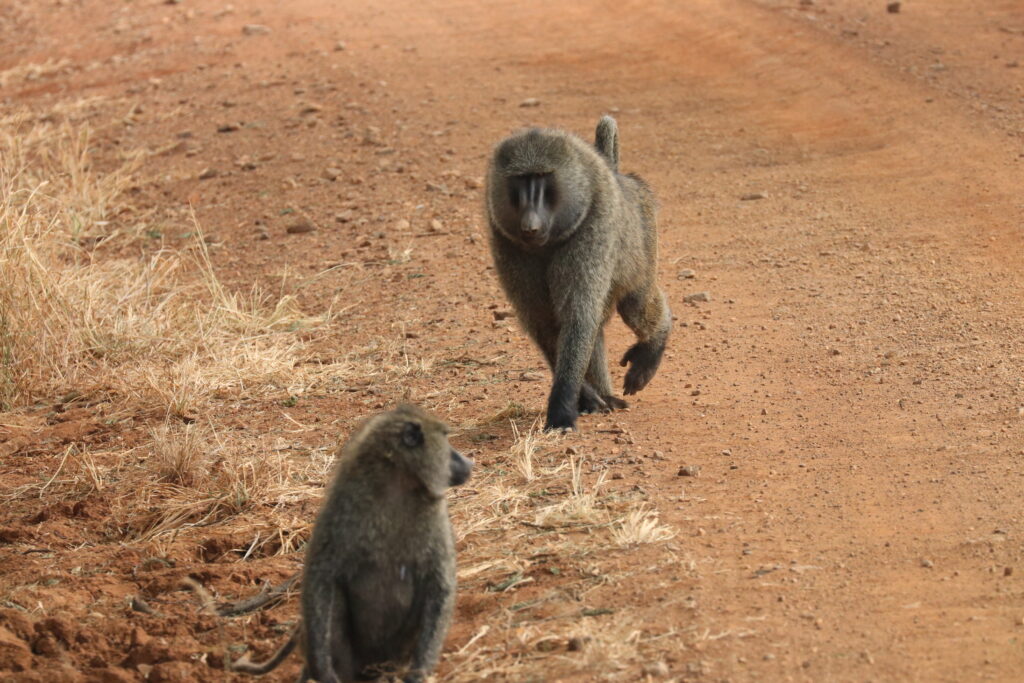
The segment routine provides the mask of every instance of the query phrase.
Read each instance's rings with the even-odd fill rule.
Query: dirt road
[[[333,304],[345,310],[319,348],[337,356],[378,343],[400,344],[403,363],[429,360],[430,372],[348,393],[313,392],[292,409],[256,402],[216,417],[220,427],[282,434],[294,422],[313,426],[296,439],[323,444],[364,414],[409,392],[460,426],[488,481],[502,481],[511,434],[506,424],[481,422],[515,401],[526,407],[525,428],[543,408],[547,381],[539,356],[507,318],[487,252],[479,181],[492,143],[522,124],[557,125],[589,137],[600,113],[614,112],[621,129],[622,167],[647,177],[661,200],[661,275],[678,321],[661,372],[625,414],[581,419],[581,432],[550,450],[551,461],[582,451],[608,476],[606,491],[641,499],[679,534],[670,542],[633,551],[591,549],[572,561],[599,566],[603,578],[585,598],[556,573],[522,569],[533,584],[500,592],[466,580],[440,679],[473,680],[489,671],[465,653],[500,632],[506,635],[482,656],[516,664],[489,675],[524,680],[663,677],[681,680],[1019,680],[1024,673],[1024,180],[1024,12],[1018,3],[904,2],[898,14],[865,0],[634,2],[391,2],[384,4],[317,0],[113,4],[86,0],[44,7],[19,2],[2,17],[3,42],[15,45],[0,66],[69,60],[37,78],[0,81],[5,106],[43,108],[75,98],[101,96],[133,121],[104,135],[105,150],[186,145],[146,162],[133,201],[160,211],[169,226],[183,226],[189,204],[218,245],[213,263],[234,288],[361,261],[363,269],[336,268],[297,291],[306,311]],[[97,521],[80,533],[65,519],[63,541],[35,523],[32,545],[56,552],[56,560],[21,554],[17,545],[0,546],[8,592],[54,564],[67,571],[106,547]],[[572,640],[553,649],[537,645],[565,604],[614,609],[593,631],[631,624],[632,654],[577,653]],[[142,585],[126,558],[110,567],[108,593],[64,600],[64,618],[101,612],[112,636],[98,651],[132,650],[131,627],[142,617],[113,604]],[[10,674],[20,680],[76,680],[135,680],[139,658],[111,668],[71,646],[31,656],[35,673]],[[183,549],[177,568],[243,589],[298,567],[299,554],[203,562]],[[462,541],[463,557],[538,557],[540,539],[506,530]],[[177,645],[180,679],[224,676]],[[219,642],[210,625],[176,624],[200,652]],[[231,633],[237,643],[257,634],[266,652],[279,636],[264,622]],[[40,502],[15,505],[6,526],[27,524]],[[610,328],[610,356],[630,344],[618,320]],[[300,213],[320,229],[304,234],[284,232]],[[4,468],[17,475],[35,466],[27,456]],[[546,610],[518,616],[531,600],[546,600]],[[685,465],[700,466],[698,478],[677,475]],[[695,292],[709,292],[710,302],[684,303]]]

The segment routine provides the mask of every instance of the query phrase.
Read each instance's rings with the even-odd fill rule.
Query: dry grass
[[[588,599],[606,600],[620,581],[627,580],[614,549],[663,544],[676,534],[658,521],[657,513],[645,500],[633,500],[607,490],[607,470],[591,466],[591,457],[577,453],[576,436],[541,432],[537,423],[525,428],[512,421],[513,440],[506,455],[475,475],[468,485],[452,494],[453,521],[460,545],[460,588],[471,594],[494,593],[509,596],[478,631],[447,657],[452,669],[446,680],[465,681],[490,679],[521,680],[583,670],[606,672],[599,678],[628,680],[638,665],[651,661],[664,644],[633,617],[629,608],[617,607],[611,623],[606,609],[586,610]],[[544,587],[544,576],[552,573],[551,567],[568,580],[555,590]],[[531,609],[541,606],[556,616],[530,619]],[[680,562],[662,549],[659,561],[675,568]]]
[[[0,360],[0,410],[75,390],[84,393],[100,392],[178,417],[191,416],[212,396],[297,394],[326,375],[346,374],[350,368],[345,362],[330,366],[302,363],[305,354],[294,332],[324,323],[331,314],[310,318],[299,312],[291,295],[273,297],[255,287],[246,292],[229,291],[215,274],[200,226],[190,225],[194,237],[187,249],[154,251],[141,258],[98,258],[82,244],[103,245],[127,236],[103,232],[113,217],[125,209],[118,199],[131,181],[134,161],[102,174],[91,169],[89,135],[69,128],[8,118],[0,127],[0,143],[7,151],[0,162]]]

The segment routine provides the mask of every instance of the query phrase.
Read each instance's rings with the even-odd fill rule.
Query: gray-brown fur
[[[316,521],[307,549],[302,595],[302,625],[267,663],[242,662],[251,673],[266,673],[298,643],[305,653],[305,666],[299,679],[330,683],[363,680],[387,673],[402,673],[404,681],[423,681],[435,668],[450,621],[455,597],[455,548],[445,497],[446,490],[467,480],[473,464],[449,446],[445,424],[416,406],[406,405],[368,419],[340,449],[337,469]]]
[[[671,315],[665,297],[656,282],[657,238],[654,195],[641,177],[618,173],[618,132],[614,119],[605,116],[598,125],[594,147],[568,132],[533,128],[512,135],[497,145],[487,173],[487,208],[492,250],[499,279],[523,327],[542,351],[555,376],[547,407],[546,428],[574,428],[579,412],[607,411],[627,405],[613,394],[606,362],[603,327],[616,309],[639,339],[625,354],[620,364],[628,365],[623,392],[632,395],[646,386],[658,369],[671,327]]]

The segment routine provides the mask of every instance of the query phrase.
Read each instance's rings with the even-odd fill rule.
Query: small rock
[[[394,228],[400,231],[406,231],[410,229],[411,225],[409,221],[405,219],[400,219],[395,223]]]
[[[585,642],[583,638],[577,637],[573,637],[568,640],[567,647],[567,651],[580,651],[583,649]]]
[[[335,214],[335,220],[340,223],[345,223],[349,222],[353,219],[354,215],[354,211],[350,209],[350,210],[343,211]]]
[[[740,199],[742,201],[748,201],[759,200],[767,198],[767,195],[760,193],[749,193],[741,196]]]
[[[204,180],[216,177],[218,173],[215,169],[209,167],[202,170],[198,175],[198,180]]]
[[[526,98],[520,102],[519,106],[526,108],[532,107],[536,107],[540,105],[540,100],[536,98]]]
[[[376,145],[382,145],[381,131],[378,127],[372,126],[368,126],[364,133],[363,140],[365,144]]]
[[[299,234],[312,232],[316,230],[316,228],[312,223],[312,222],[306,219],[299,219],[299,220],[287,226],[286,231],[289,234]]]
[[[519,377],[519,381],[540,381],[544,378],[541,374],[533,372],[522,372]]]
[[[483,183],[482,179],[474,177],[466,178],[464,182],[467,189],[478,189],[482,187]]]
[[[234,123],[228,123],[217,126],[217,133],[226,133],[233,132],[239,130],[239,125]]]
[[[1006,566],[1003,571],[1003,575],[1006,577],[1012,576],[1015,569],[1011,566]]]
[[[686,303],[709,302],[712,300],[711,294],[708,292],[698,292],[684,296],[683,301]]]
[[[300,115],[306,115],[310,114],[319,113],[323,110],[322,106],[316,103],[306,103],[301,107],[299,111]]]
[[[334,47],[335,52],[336,51],[344,51],[346,48],[346,43],[343,41],[338,40],[340,41],[337,41]]]
[[[572,446],[568,446],[565,450],[565,454],[570,455],[578,455],[579,453],[578,449],[576,447]]]
[[[254,24],[248,24],[243,26],[242,33],[247,36],[264,35],[268,34],[271,32],[270,28],[264,25]]]
[[[934,562],[929,559],[922,559],[921,562],[921,566],[924,568],[929,568],[929,569],[934,567]]]
[[[691,269],[683,269],[678,273],[677,278],[681,280],[684,279],[694,279],[696,276],[696,272]]]
[[[892,14],[899,13],[901,9],[901,2],[897,1],[893,1],[888,3],[886,7],[887,12]]]
[[[443,224],[437,219],[432,219],[429,224],[430,230],[433,232],[441,232],[443,229]]]
[[[257,239],[262,240],[270,240],[270,233],[266,229],[262,229],[257,232]]]
[[[841,350],[837,348],[832,348],[829,350],[829,354],[833,356],[837,356],[841,355]]]
[[[677,476],[694,477],[698,477],[700,472],[700,466],[696,465],[685,465],[680,467],[677,473]]]
[[[669,676],[670,671],[668,665],[662,661],[656,661],[644,665],[643,669],[645,674],[654,677],[663,678]]]
[[[331,181],[336,181],[339,176],[341,175],[341,171],[339,169],[332,167],[327,167],[323,173],[323,177]]]
[[[505,320],[512,316],[512,312],[508,310],[493,310],[492,313],[494,320],[499,321]]]

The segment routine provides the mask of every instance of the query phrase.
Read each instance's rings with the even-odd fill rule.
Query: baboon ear
[[[417,423],[413,422],[405,422],[402,428],[401,436],[403,445],[410,448],[421,446],[424,441],[424,437],[421,426]]]

